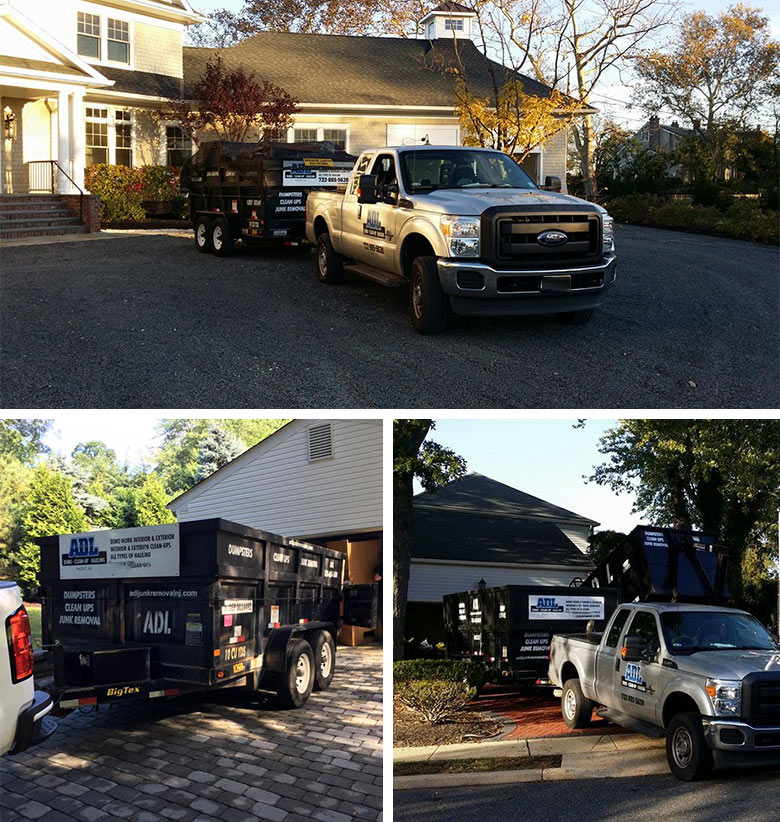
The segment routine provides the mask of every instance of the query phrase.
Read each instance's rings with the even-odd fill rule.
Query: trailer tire
[[[321,282],[331,284],[336,284],[342,282],[343,278],[343,273],[344,257],[334,250],[327,231],[323,231],[317,238],[316,259],[316,267],[317,279]]]
[[[321,630],[315,633],[311,642],[315,664],[314,671],[315,677],[314,690],[326,690],[331,683],[335,669],[335,661],[336,647],[332,636],[329,631]]]
[[[713,755],[705,740],[700,716],[696,711],[677,713],[670,722],[667,730],[666,745],[667,760],[671,773],[679,780],[688,782],[707,778],[713,767]]]
[[[446,328],[449,306],[448,298],[443,292],[439,278],[437,264],[437,258],[433,256],[422,256],[414,259],[411,268],[411,280],[409,289],[410,311],[413,328],[420,334],[435,334],[442,333]]]
[[[594,705],[592,701],[584,696],[579,679],[574,678],[566,681],[564,685],[561,701],[563,721],[569,727],[575,729],[585,728],[590,725]]]
[[[212,247],[215,255],[222,257],[227,257],[232,253],[235,242],[227,222],[224,217],[219,217],[212,223],[211,238]]]
[[[214,250],[211,244],[211,232],[210,219],[206,217],[200,216],[196,221],[194,229],[195,243],[197,250],[201,253],[210,253]]]
[[[286,665],[286,672],[280,675],[277,693],[280,705],[285,708],[299,708],[306,702],[312,691],[314,683],[314,657],[311,646],[305,639],[291,639],[287,646]]]

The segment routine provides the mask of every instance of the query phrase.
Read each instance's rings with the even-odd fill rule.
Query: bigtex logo
[[[140,686],[123,686],[121,687],[112,687],[107,689],[106,697],[119,697],[134,694],[140,694]]]

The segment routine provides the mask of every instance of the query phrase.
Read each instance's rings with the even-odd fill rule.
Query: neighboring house
[[[661,152],[673,152],[677,150],[683,140],[693,135],[694,130],[681,127],[676,120],[669,125],[662,124],[658,116],[654,114],[635,134],[640,144],[647,150],[654,154]],[[682,176],[682,167],[677,164],[668,168],[667,175],[673,177]]]
[[[461,141],[460,125],[454,110],[454,77],[446,68],[462,64],[473,95],[491,100],[494,96],[491,68],[501,83],[510,75],[508,69],[485,56],[470,39],[476,14],[466,7],[453,2],[442,2],[420,20],[420,37],[411,38],[290,33],[269,31],[258,33],[233,46],[220,49],[184,48],[184,74],[188,84],[200,77],[207,61],[219,54],[227,68],[242,68],[285,89],[301,103],[294,125],[282,138],[294,143],[326,138],[355,155],[372,146],[422,143],[459,145]],[[567,135],[564,129],[524,160],[523,166],[537,182],[543,183],[545,175],[558,175],[565,187]],[[528,77],[521,76],[525,93],[548,96],[551,89]]]
[[[425,492],[413,498],[412,556],[406,617],[406,637],[434,643],[442,638],[442,597],[446,594],[476,589],[482,580],[488,587],[508,584],[531,585],[569,585],[575,578],[583,579],[594,567],[587,554],[589,536],[599,523],[477,473],[472,473],[435,492]]]
[[[182,46],[185,27],[203,18],[184,0],[0,0],[0,106],[3,116],[2,150],[0,154],[0,193],[9,194],[51,190],[51,166],[34,162],[54,159],[77,186],[83,187],[85,165],[103,162],[136,165],[178,162],[191,151],[179,127],[155,116],[168,97],[180,93],[182,86]],[[76,188],[58,172],[53,183],[60,193],[72,193]]]
[[[219,517],[253,527],[325,545],[347,554],[347,577],[356,583],[373,582],[375,572],[381,561],[382,535],[382,420],[333,420],[293,420],[167,504],[180,522]]]

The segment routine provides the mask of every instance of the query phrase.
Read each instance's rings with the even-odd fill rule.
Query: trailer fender
[[[269,673],[285,673],[287,662],[287,648],[292,638],[299,638],[308,639],[316,630],[327,630],[336,639],[336,630],[333,623],[316,621],[312,621],[304,624],[287,626],[272,629],[268,637],[264,652],[263,669]]]

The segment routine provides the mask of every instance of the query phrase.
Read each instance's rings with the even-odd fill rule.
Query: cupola
[[[470,39],[472,35],[472,23],[476,18],[476,14],[472,9],[451,0],[443,0],[439,4],[425,15],[420,21],[422,36],[430,40],[443,39]]]

